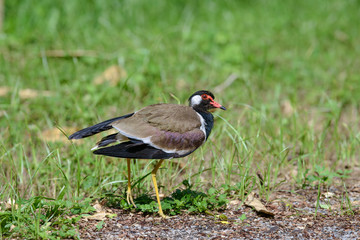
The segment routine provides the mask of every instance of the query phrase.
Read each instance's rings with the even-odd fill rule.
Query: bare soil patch
[[[268,210],[274,212],[274,217],[260,214],[251,208],[243,205],[238,201],[232,201],[226,210],[215,216],[209,214],[195,215],[183,214],[166,219],[162,219],[156,215],[145,215],[139,212],[132,213],[127,211],[116,209],[107,209],[117,215],[115,217],[106,219],[100,229],[99,221],[91,220],[82,221],[79,226],[81,238],[86,239],[359,239],[360,233],[360,187],[355,185],[351,189],[347,189],[347,198],[352,205],[352,212],[344,212],[344,192],[334,187],[327,192],[322,193],[318,202],[323,207],[318,207],[316,217],[315,215],[318,190],[282,191],[273,192],[268,202],[262,201]],[[225,215],[228,219],[218,218],[219,214]],[[244,213],[246,217],[245,221],[240,218]]]

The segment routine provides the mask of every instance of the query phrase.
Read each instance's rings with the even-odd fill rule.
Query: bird
[[[127,172],[128,176],[127,201],[129,205],[131,204],[136,208],[131,191],[131,178],[130,159],[159,159],[151,173],[158,206],[158,214],[165,219],[166,215],[163,213],[159,196],[156,178],[156,173],[165,159],[182,158],[192,153],[198,148],[205,143],[210,134],[214,124],[214,119],[212,112],[217,109],[227,110],[224,106],[214,101],[215,97],[209,90],[200,90],[192,94],[188,99],[189,105],[184,105],[165,103],[161,103],[150,105],[132,113],[110,119],[99,123],[76,132],[68,137],[69,140],[85,138],[114,128],[117,132],[104,137],[91,149],[94,154],[127,159]]]

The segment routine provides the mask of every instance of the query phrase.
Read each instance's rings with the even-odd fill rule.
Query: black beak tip
[[[227,109],[223,106],[221,106],[220,109],[225,110]]]

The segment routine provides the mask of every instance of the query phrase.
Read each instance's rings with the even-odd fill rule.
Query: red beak
[[[213,107],[223,109],[221,110],[226,110],[226,108],[220,104],[216,102],[213,100],[209,103],[213,106]]]

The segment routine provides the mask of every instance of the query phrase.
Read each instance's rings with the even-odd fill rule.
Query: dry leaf
[[[214,223],[227,224],[231,224],[227,221],[219,221],[217,222]]]
[[[14,199],[9,198],[7,202],[0,202],[0,204],[4,204],[5,205],[5,209],[3,210],[8,210],[13,208],[11,207],[15,207],[15,209],[18,209],[18,205],[16,204]],[[2,210],[1,206],[0,209],[1,210]]]
[[[6,87],[0,87],[0,97],[6,96],[10,91],[10,88],[5,86]]]
[[[16,226],[15,225],[11,225],[9,231],[10,233]]]
[[[48,91],[44,91],[32,89],[21,89],[23,90],[19,90],[19,97],[22,99],[29,99],[39,97],[48,97],[52,95],[52,92]],[[3,86],[5,87],[0,87],[0,98],[9,94],[11,90],[9,87]]]
[[[291,169],[290,171],[291,179],[294,179],[298,174],[298,170],[296,169]]]
[[[322,194],[325,198],[330,198],[335,196],[335,193],[330,192],[326,192]]]
[[[229,205],[236,205],[237,206],[241,204],[241,201],[236,199],[237,200],[231,200],[229,203]]]
[[[113,65],[108,68],[99,76],[94,79],[94,84],[98,85],[107,82],[111,85],[115,85],[122,79],[127,77],[127,73],[126,70],[117,65]]]
[[[48,129],[43,131],[40,133],[39,133],[38,137],[44,141],[49,142],[57,142],[70,143],[70,142],[66,136],[57,128],[51,128],[53,129]],[[62,129],[62,130],[67,133],[72,133],[76,131],[76,129],[72,127],[66,127]]]
[[[112,217],[116,216],[116,214],[110,213],[109,212],[101,211],[102,212],[98,212],[92,215],[88,215],[84,216],[83,217],[85,221],[89,220],[93,220],[102,221],[106,219],[106,217],[112,218]]]
[[[245,205],[250,207],[254,208],[257,212],[272,216],[276,215],[272,212],[266,209],[266,208],[261,202],[261,201],[255,198],[255,193],[251,192],[247,197],[245,201]]]
[[[321,201],[317,202],[319,201],[315,201],[314,204],[315,209],[317,207],[319,207],[323,209],[329,209],[334,208],[334,207],[327,203]]]
[[[83,217],[85,221],[90,220],[94,220],[101,221],[106,219],[106,217],[110,217],[111,218],[117,215],[110,212],[107,212],[101,204],[100,204],[97,200],[93,206],[95,208],[96,212],[95,214],[91,215],[87,215]]]
[[[21,99],[29,99],[39,97],[48,97],[52,95],[53,94],[49,91],[43,91],[32,89],[23,89],[19,91],[19,95]]]
[[[0,113],[0,117],[6,116],[7,114],[8,113],[4,110],[1,110]]]
[[[109,214],[105,212],[98,212],[93,215],[84,216],[85,219],[90,220],[96,220],[100,221],[105,220],[107,215]]]
[[[103,205],[101,205],[97,200],[93,206],[95,208],[96,212],[103,212],[104,210]]]
[[[284,100],[283,102],[282,100],[281,106],[281,110],[284,116],[289,117],[294,114],[294,110],[289,100]]]
[[[10,208],[15,207],[15,209],[18,209],[18,205],[16,204],[14,199],[9,198],[7,202],[6,204],[5,202],[6,209],[12,209]]]

